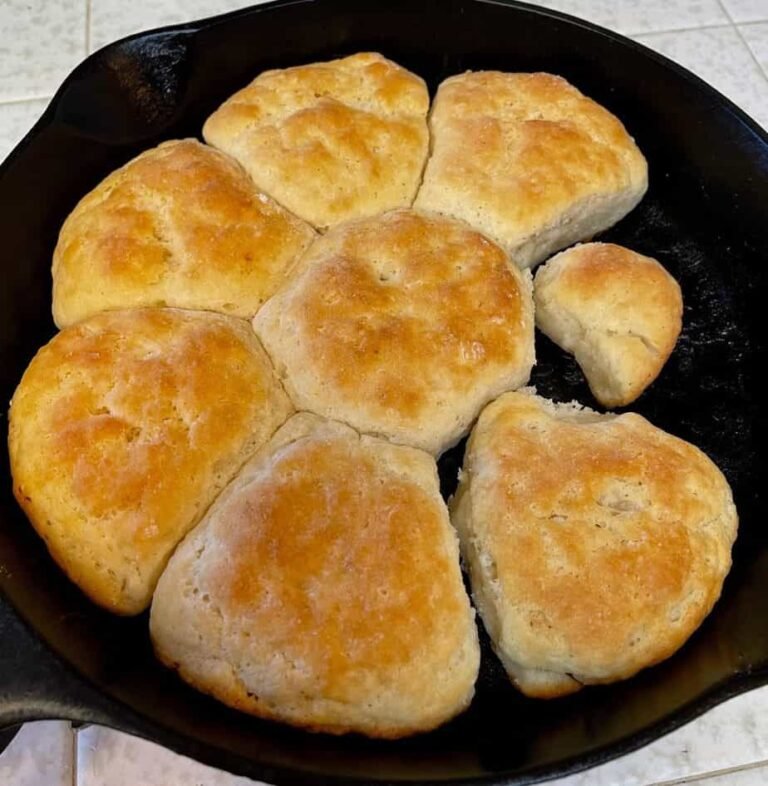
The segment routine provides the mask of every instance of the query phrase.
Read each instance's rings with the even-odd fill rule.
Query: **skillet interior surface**
[[[529,701],[514,691],[484,638],[484,658],[476,697],[469,711],[437,732],[394,743],[306,734],[236,713],[186,687],[153,659],[145,617],[117,619],[91,605],[55,566],[12,498],[6,454],[2,451],[4,482],[0,511],[0,582],[6,597],[44,644],[28,638],[30,651],[2,659],[9,637],[26,635],[13,619],[5,623],[0,663],[30,664],[52,649],[66,665],[29,671],[50,695],[25,709],[23,694],[4,715],[2,703],[13,691],[0,689],[0,718],[9,721],[54,714],[110,724],[157,740],[181,752],[240,773],[278,783],[473,781],[520,783],[565,774],[628,751],[681,724],[723,698],[768,680],[768,550],[762,522],[765,516],[766,433],[759,376],[767,356],[762,324],[768,285],[768,140],[763,132],[723,98],[690,75],[639,46],[587,24],[521,5],[473,0],[306,1],[282,3],[127,39],[90,56],[66,81],[39,123],[0,169],[0,234],[4,284],[0,292],[1,396],[7,402],[34,352],[55,333],[50,314],[50,259],[60,224],[79,198],[111,170],[144,149],[170,138],[199,135],[203,119],[228,95],[260,71],[371,49],[380,51],[426,78],[432,92],[441,79],[467,69],[542,70],[561,74],[620,117],[648,159],[651,186],[640,207],[602,237],[658,258],[680,281],[686,303],[683,335],[660,378],[633,408],[659,426],[700,446],[721,466],[733,487],[742,522],[732,570],[716,610],[677,656],[631,680],[552,702]],[[531,380],[543,395],[595,405],[573,360],[537,334],[538,363]],[[444,493],[453,491],[462,444],[440,460]]]

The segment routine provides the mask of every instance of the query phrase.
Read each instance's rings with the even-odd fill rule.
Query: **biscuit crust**
[[[644,158],[619,120],[560,77],[544,73],[507,73],[488,71],[462,74],[448,78],[439,87],[430,116],[432,150],[414,206],[464,219],[500,243],[520,267],[533,266],[561,248],[589,238],[613,225],[638,203],[647,189],[647,166]]]
[[[315,234],[311,227],[279,206],[274,200],[258,190],[235,160],[192,139],[168,141],[143,153],[107,177],[80,201],[63,225],[53,257],[53,315],[57,326],[64,327],[103,310],[156,306],[209,310],[249,319],[275,291],[287,269],[311,241]]]
[[[471,574],[473,597],[497,652],[518,689],[531,696],[550,697],[573,692],[585,684],[606,683],[625,678],[674,654],[701,623],[719,596],[731,563],[731,548],[737,532],[737,516],[728,483],[712,461],[691,444],[665,433],[637,414],[600,415],[575,405],[556,404],[527,393],[507,393],[484,410],[470,439],[459,489],[450,509]]]
[[[382,216],[347,223],[329,232],[313,245],[294,270],[290,281],[263,307],[253,324],[297,407],[348,423],[363,432],[381,435],[438,454],[463,437],[484,404],[502,392],[526,384],[534,361],[533,318],[530,276],[512,265],[501,248],[462,222],[409,210],[396,210]]]
[[[537,271],[534,288],[537,327],[562,348],[574,354],[596,399],[606,407],[626,406],[637,398],[658,376],[673,350],[682,327],[683,302],[680,287],[673,277],[655,260],[614,244],[591,243],[574,247],[555,256]]]
[[[157,655],[192,685],[241,710],[314,730],[334,733],[357,732],[376,737],[394,738],[433,728],[464,709],[471,699],[480,659],[474,614],[462,584],[457,541],[440,494],[435,462],[424,452],[359,435],[348,427],[303,412],[293,417],[243,470],[173,556],[158,585],[152,607],[151,631]]]
[[[164,309],[105,312],[60,332],[33,358],[14,395],[10,410],[9,445],[15,497],[63,570],[95,602],[118,614],[136,614],[148,606],[156,582],[172,550],[240,467],[267,440],[292,411],[268,359],[246,322],[217,314]]]
[[[430,104],[425,81],[377,53],[360,53],[342,59],[264,72],[226,101],[208,119],[202,132],[207,142],[239,159],[256,183],[286,207],[321,229],[344,221],[411,204],[416,193],[428,151],[427,112]]]

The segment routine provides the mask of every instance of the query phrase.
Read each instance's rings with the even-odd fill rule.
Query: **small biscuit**
[[[475,617],[462,583],[457,539],[440,493],[435,463],[426,453],[361,435],[346,426],[303,413],[292,418],[246,466],[174,554],[160,580],[152,605],[150,628],[157,655],[195,687],[240,710],[314,730],[333,733],[358,732],[374,737],[393,738],[431,729],[463,710],[470,703],[480,661]]]
[[[164,306],[217,311],[249,319],[276,289],[285,271],[315,236],[311,227],[286,211],[258,190],[236,162],[214,149],[189,139],[167,142],[145,152],[108,176],[79,202],[62,227],[53,258],[53,311],[55,323],[62,328],[100,311],[135,307]]]
[[[679,284],[657,261],[613,244],[593,243],[575,247],[558,254],[537,271],[534,289],[537,327],[558,345],[575,356],[596,399],[606,407],[624,406],[632,402],[655,380],[673,350],[681,329],[683,304]]]
[[[376,53],[361,53],[338,60],[264,72],[228,100],[208,118],[202,131],[207,142],[239,159],[256,183],[282,204],[321,229],[349,219],[366,216],[413,203],[428,151],[427,113],[430,101],[425,81]]]
[[[361,432],[376,434],[438,454],[462,438],[485,403],[503,392],[527,383],[534,358],[534,324],[530,277],[511,264],[501,248],[462,222],[406,209],[341,225],[319,239],[304,256],[280,291],[263,307],[253,323],[297,408],[349,423]]]
[[[433,150],[414,206],[462,218],[501,243],[520,267],[531,267],[563,247],[588,238],[616,223],[638,203],[647,189],[647,167],[644,157],[617,118],[560,77],[542,73],[471,72],[449,78],[440,84],[430,117]]]
[[[697,448],[656,428],[638,414],[601,415],[574,405],[559,404],[523,392],[504,395],[484,410],[470,438],[459,488],[450,508],[469,567],[474,599],[496,651],[516,686],[527,695],[544,698],[568,694],[587,684],[607,683],[625,678],[672,655],[698,627],[716,602],[731,564],[731,548],[737,532],[737,515],[728,483],[716,466]]]
[[[55,559],[75,583],[97,603],[118,614],[136,614],[148,606],[156,582],[172,550],[248,458],[267,441],[292,410],[264,352],[246,321],[216,314],[163,309],[105,312],[59,332],[33,359],[14,394],[10,410],[9,449],[16,498]]]

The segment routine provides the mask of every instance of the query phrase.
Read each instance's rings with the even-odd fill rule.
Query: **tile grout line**
[[[84,33],[85,47],[85,54],[86,58],[90,54],[91,40],[91,28],[92,6],[92,0],[85,0],[85,29]]]
[[[750,57],[757,67],[760,72],[763,76],[765,81],[768,82],[768,74],[756,57],[751,47],[744,36],[737,23],[735,22],[723,0],[717,0],[718,3],[730,22],[735,31],[737,36],[746,48]]]
[[[733,26],[732,22],[726,21],[716,23],[706,24],[689,27],[683,27],[626,33],[621,34],[627,37],[634,38],[658,35],[679,33],[694,32],[701,30],[712,30],[720,28],[729,28]]]
[[[72,737],[72,777],[71,786],[78,786],[79,777],[78,776],[78,750],[79,746],[78,741],[78,731],[71,723],[70,726]]]
[[[747,763],[747,764],[723,768],[716,770],[688,775],[678,779],[656,782],[649,786],[685,786],[685,784],[696,783],[710,779],[719,778],[723,776],[745,771],[764,769],[768,764],[768,760],[763,760]]]
[[[743,33],[738,25],[734,25],[739,38],[746,47],[752,59],[762,73],[766,80],[768,80],[768,70],[760,63],[751,46],[743,34]]]
[[[37,101],[49,101],[53,97],[50,93],[45,95],[38,95],[21,98],[11,99],[0,99],[0,107],[8,105],[16,105],[25,103],[29,103]]]

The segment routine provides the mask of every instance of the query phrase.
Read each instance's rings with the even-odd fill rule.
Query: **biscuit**
[[[314,730],[334,733],[357,732],[374,737],[393,738],[431,729],[463,710],[470,703],[480,661],[474,614],[462,583],[457,540],[440,494],[435,462],[426,453],[357,434],[347,426],[304,413],[294,416],[246,466],[174,554],[160,580],[152,605],[150,628],[157,655],[195,687],[240,710]]]
[[[450,506],[469,568],[474,600],[502,663],[518,688],[526,695],[545,698],[567,694],[587,684],[607,683],[627,677],[672,655],[698,627],[716,602],[731,564],[731,548],[737,532],[737,515],[727,481],[709,458],[692,445],[662,431],[637,414],[601,415],[576,405],[558,404],[523,392],[504,395],[484,410],[470,438],[458,491]]]
[[[673,350],[681,330],[683,305],[680,287],[673,277],[655,260],[613,244],[591,243],[569,249],[555,256],[537,271],[534,286],[536,325],[554,342],[575,356],[596,399],[606,407],[624,406],[635,400],[657,377]]]
[[[341,225],[316,241],[291,273],[291,278],[255,317],[254,326],[297,408],[345,422],[362,432],[375,434],[437,454],[456,443],[467,431],[484,404],[501,393],[527,383],[534,358],[534,323],[530,276],[512,265],[501,248],[462,222],[405,209]]]
[[[79,202],[62,227],[53,258],[53,311],[55,323],[62,328],[100,311],[149,306],[165,306],[216,311],[249,319],[276,289],[286,269],[308,245],[315,234],[309,225],[290,214],[258,190],[236,162],[214,149],[189,139],[167,142],[145,152],[108,176]]]
[[[265,354],[246,321],[217,314],[164,309],[105,312],[63,330],[35,355],[15,392],[10,409],[9,446],[15,496],[56,561],[93,601],[118,614],[136,614],[148,606],[155,583],[172,550],[243,464],[287,418],[292,410]]]
[[[430,101],[425,81],[376,53],[360,53],[343,59],[264,72],[230,98],[209,117],[202,132],[207,142],[234,156],[245,167],[255,182],[283,205],[319,228],[413,203],[428,151],[427,113]]]
[[[441,212],[467,221],[500,243],[520,267],[531,267],[563,247],[589,238],[613,225],[638,203],[647,189],[647,166],[642,154],[617,118],[560,77],[542,73],[506,73],[489,71],[462,74],[445,80],[438,89],[430,117],[432,151],[414,207]]]

